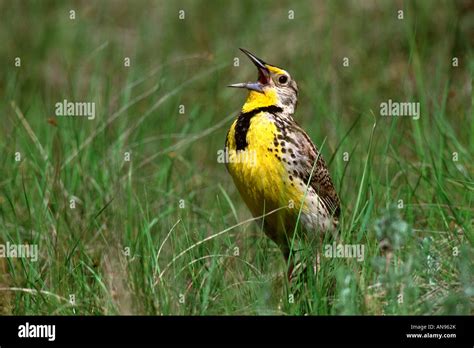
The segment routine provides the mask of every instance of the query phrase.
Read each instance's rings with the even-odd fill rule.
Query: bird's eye
[[[285,75],[281,75],[278,79],[278,80],[280,84],[284,84],[288,81],[288,77]]]

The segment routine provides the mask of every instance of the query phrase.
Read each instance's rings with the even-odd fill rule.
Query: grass
[[[353,1],[302,2],[236,1],[229,3],[194,1],[159,2],[137,1],[133,6],[120,2],[38,2],[0,3],[2,13],[0,109],[3,125],[0,131],[0,244],[37,244],[40,252],[37,263],[25,258],[0,258],[0,313],[5,314],[128,314],[167,315],[258,314],[262,315],[409,314],[473,314],[474,287],[473,180],[474,120],[472,84],[473,71],[472,18],[466,1],[410,1],[402,6],[394,2],[366,2],[358,5]],[[266,60],[287,69],[298,82],[300,95],[296,118],[322,150],[342,199],[341,243],[365,245],[365,260],[321,257],[318,273],[307,272],[306,282],[286,283],[286,266],[276,246],[265,237],[240,198],[223,164],[217,162],[217,153],[223,146],[226,132],[244,100],[244,94],[224,86],[256,77],[256,72],[237,47],[245,47]],[[55,117],[55,104],[63,100],[96,102],[96,118]],[[380,104],[388,100],[420,102],[421,118],[379,116]],[[180,10],[185,9],[185,20],[177,19]],[[21,57],[21,67],[14,67],[15,57]],[[124,57],[130,57],[131,67],[124,67]],[[404,20],[397,19],[399,9],[404,10]],[[288,20],[288,10],[293,10],[296,18]],[[349,67],[343,67],[343,57],[349,57]],[[74,21],[69,18],[71,8],[76,11]],[[453,57],[460,59],[457,68],[452,65]],[[241,60],[238,67],[233,66],[235,56]]]

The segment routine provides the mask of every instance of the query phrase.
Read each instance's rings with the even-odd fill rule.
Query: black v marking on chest
[[[282,112],[282,108],[273,105],[269,106],[261,107],[257,108],[248,112],[242,113],[239,116],[235,128],[235,136],[236,150],[244,150],[248,145],[246,137],[250,126],[250,121],[252,117],[261,112],[268,112],[274,114],[279,113],[277,112]]]

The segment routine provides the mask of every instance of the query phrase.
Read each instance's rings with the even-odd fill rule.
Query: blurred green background
[[[473,73],[474,7],[471,1],[139,1],[0,1],[1,24],[0,37],[0,111],[3,123],[0,132],[0,242],[38,244],[40,256],[38,262],[11,258],[0,259],[0,311],[4,314],[470,314],[473,308],[473,164],[474,134],[472,78]],[[366,256],[362,263],[352,259],[323,259],[319,271],[302,284],[287,284],[284,264],[278,250],[253,222],[243,222],[251,217],[222,164],[217,162],[217,151],[223,148],[226,132],[244,101],[245,93],[224,86],[257,78],[254,67],[237,48],[244,47],[266,61],[286,69],[298,83],[300,92],[296,120],[322,149],[341,197],[343,214],[342,242],[365,244]],[[379,117],[380,103],[390,100],[421,103],[421,119]],[[55,116],[55,104],[64,100],[96,103],[96,119]],[[130,59],[130,67],[124,66],[125,57]],[[344,57],[349,58],[349,66],[343,66]]]

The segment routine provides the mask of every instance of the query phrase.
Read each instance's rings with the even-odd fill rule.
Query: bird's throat
[[[263,93],[255,91],[250,91],[246,101],[242,108],[242,113],[247,113],[259,108],[273,106],[277,106],[278,98],[275,90],[269,89]]]

